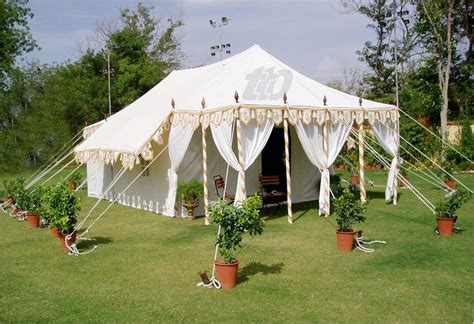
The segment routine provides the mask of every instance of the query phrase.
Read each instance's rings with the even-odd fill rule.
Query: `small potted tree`
[[[356,185],[359,183],[359,176],[357,175],[358,169],[358,158],[355,151],[356,150],[352,150],[348,157],[350,162],[351,163],[349,168],[351,173],[351,185],[355,186]]]
[[[445,185],[450,189],[455,190],[456,188],[456,182],[452,175],[454,172],[454,168],[453,164],[449,162],[446,162],[442,164],[442,166],[445,171],[442,171],[441,169],[441,175],[443,176]]]
[[[9,181],[4,181],[4,186],[7,191],[7,195],[5,199],[5,203],[6,202],[9,204],[12,209],[10,215],[14,216],[15,218],[20,211],[20,209],[17,205],[17,201],[16,203],[17,198],[21,195],[24,189],[24,179],[20,178],[17,178],[17,179]]]
[[[48,190],[45,196],[47,205],[46,210],[50,222],[50,226],[57,229],[59,232],[59,236],[62,248],[65,252],[69,252],[65,242],[66,236],[72,233],[73,235],[67,242],[68,246],[76,242],[76,233],[74,230],[77,220],[77,214],[80,209],[80,200],[68,186],[63,181]]]
[[[23,185],[22,185],[17,188],[17,189],[14,195],[15,205],[18,209],[18,211],[15,215],[19,218],[17,219],[23,220],[27,219],[28,211],[30,210],[31,206],[31,198],[30,194],[27,189],[25,189]]]
[[[83,176],[79,171],[75,171],[68,179],[68,187],[73,191],[75,191],[77,187],[78,184],[80,184],[84,177]]]
[[[435,213],[437,218],[438,232],[440,236],[451,236],[453,232],[453,226],[457,217],[456,217],[455,213],[463,204],[469,200],[471,195],[469,192],[463,190],[459,190],[449,195],[446,199],[437,202],[435,206]]]
[[[347,187],[343,192],[341,196],[333,200],[333,205],[332,209],[337,221],[338,229],[336,230],[336,234],[339,250],[345,252],[350,252],[353,247],[354,231],[352,226],[357,223],[364,222],[365,220],[364,214],[365,210],[365,206]]]
[[[44,188],[42,187],[38,187],[31,191],[32,192],[27,192],[29,202],[29,206],[26,213],[30,227],[35,228],[39,227],[40,222],[40,218],[43,214]]]
[[[261,204],[261,200],[259,196],[255,195],[245,199],[242,203],[237,205],[229,204],[224,200],[220,200],[211,206],[209,212],[211,221],[219,225],[221,229],[216,242],[219,248],[219,252],[223,259],[220,261],[215,261],[217,276],[223,288],[231,288],[235,286],[237,282],[237,275],[239,262],[236,258],[236,252],[241,245],[244,232],[248,232],[251,236],[263,233],[264,223],[259,214],[259,208]]]
[[[199,199],[203,194],[203,185],[197,180],[193,180],[188,182],[182,181],[178,181],[177,198],[178,202],[182,203],[182,205],[186,208],[188,213],[188,217],[193,218],[194,214],[193,212],[195,208],[199,206]]]

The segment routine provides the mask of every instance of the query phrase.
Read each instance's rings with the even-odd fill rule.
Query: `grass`
[[[370,254],[355,250],[347,254],[336,251],[335,218],[318,217],[314,202],[296,205],[295,224],[288,225],[285,212],[267,215],[264,235],[246,240],[238,257],[241,261],[238,286],[230,290],[196,288],[199,269],[211,270],[214,248],[213,244],[216,226],[203,226],[203,220],[187,221],[162,217],[152,213],[116,205],[93,228],[89,236],[97,238],[97,250],[85,256],[75,257],[65,255],[47,229],[29,229],[26,223],[12,219],[5,214],[0,214],[0,322],[34,321],[147,322],[164,321],[315,322],[472,322],[474,287],[473,265],[474,221],[472,215],[474,202],[470,201],[458,212],[459,224],[465,231],[449,238],[442,238],[434,234],[435,218],[411,193],[402,189],[398,206],[386,205],[383,198],[383,187],[369,187],[369,203],[366,222],[358,225],[368,239],[387,240],[387,245],[375,245],[376,252]],[[439,199],[443,192],[428,185],[414,182],[433,201]],[[96,200],[87,198],[84,191],[80,194],[83,200],[82,218]],[[383,185],[385,177],[384,172],[369,172],[368,177]],[[473,175],[463,175],[463,180],[472,188],[474,184]],[[91,242],[83,242],[78,246],[83,251],[92,247]]]

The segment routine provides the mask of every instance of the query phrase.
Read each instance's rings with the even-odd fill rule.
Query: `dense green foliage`
[[[28,24],[28,20],[33,18],[33,14],[28,7],[28,0],[1,0],[0,3],[0,92],[8,86],[11,73],[15,73],[15,60],[23,53],[30,52],[35,49],[37,45],[30,32]]]
[[[398,68],[399,104],[400,108],[414,118],[428,117],[431,123],[430,130],[446,137],[446,131],[440,130],[446,127],[446,118],[450,120],[465,120],[468,124],[474,117],[474,77],[472,19],[473,1],[425,0],[421,1],[405,0],[394,2],[390,0],[342,0],[344,7],[350,12],[362,15],[369,20],[367,26],[373,33],[372,39],[365,42],[361,50],[357,51],[358,58],[367,65],[368,69],[357,81],[360,86],[341,89],[382,102],[395,103],[395,40],[398,48],[397,56]],[[422,149],[431,158],[437,161],[443,160],[447,157],[450,161],[457,163],[461,169],[466,169],[468,165],[460,155],[448,150],[440,142],[410,119],[401,114],[400,125],[400,135],[417,147]],[[400,153],[405,160],[415,163],[417,159],[426,164],[427,159],[408,145],[402,142],[408,153],[403,148]],[[461,142],[455,147],[472,160],[472,143]],[[463,132],[465,137],[472,137],[472,131],[467,128]],[[451,45],[449,48],[452,54],[448,55],[448,39]],[[398,18],[394,21],[394,8]],[[397,40],[394,34],[396,28]]]
[[[455,212],[462,207],[462,205],[466,203],[471,197],[471,193],[465,190],[457,190],[446,198],[437,202],[435,206],[435,212],[437,217],[446,218],[451,218],[455,217]]]
[[[40,164],[44,162],[87,124],[96,122],[104,118],[108,112],[107,56],[109,55],[112,73],[111,82],[112,113],[119,111],[149,90],[180,65],[183,54],[176,34],[184,22],[168,19],[165,24],[152,16],[152,7],[147,7],[139,3],[135,10],[124,9],[120,11],[120,23],[118,28],[112,29],[104,36],[103,47],[99,49],[90,48],[85,50],[81,57],[76,61],[70,61],[56,65],[41,65],[33,63],[12,70],[9,76],[8,86],[0,90],[0,167],[0,171],[13,170]],[[27,1],[19,1],[25,5]]]
[[[64,233],[69,233],[73,231],[77,221],[78,212],[80,211],[81,207],[80,200],[73,191],[68,188],[65,183],[61,181],[56,185],[49,188],[45,192],[45,200],[46,206],[44,216],[49,222],[51,227],[54,227]]]
[[[263,234],[264,223],[260,215],[259,209],[261,204],[261,200],[259,196],[255,195],[245,199],[242,203],[237,205],[231,204],[224,200],[220,200],[211,205],[209,212],[210,217],[212,222],[221,226],[220,232],[216,241],[216,245],[218,245],[220,254],[224,259],[225,264],[235,262],[237,249],[240,248],[244,233],[248,232],[251,236]]]
[[[347,232],[353,230],[353,225],[365,221],[364,213],[365,211],[366,205],[359,200],[350,190],[346,188],[340,196],[332,200],[332,214],[335,216],[339,231]]]

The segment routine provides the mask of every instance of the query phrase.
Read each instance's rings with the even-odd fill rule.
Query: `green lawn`
[[[472,322],[474,290],[474,225],[472,200],[459,211],[459,224],[465,231],[449,238],[441,238],[434,234],[435,218],[410,192],[401,189],[399,206],[385,205],[382,187],[370,187],[367,221],[356,228],[364,230],[366,238],[386,240],[386,245],[375,245],[376,252],[370,254],[356,250],[346,255],[336,250],[335,219],[318,217],[314,202],[295,206],[297,219],[293,225],[287,224],[286,215],[266,216],[265,234],[252,239],[246,238],[245,245],[238,256],[241,261],[238,287],[228,290],[197,288],[199,269],[211,270],[216,226],[204,226],[202,219],[193,221],[177,220],[117,205],[93,228],[90,236],[97,238],[98,249],[89,255],[77,257],[67,256],[46,229],[29,229],[26,223],[15,220],[4,214],[0,214],[0,322],[39,321],[109,322],[162,321],[316,322]],[[414,181],[433,202],[442,196],[441,191]],[[87,198],[83,190],[82,218],[95,200]],[[384,172],[369,172],[368,177],[383,185]],[[474,187],[474,175],[462,175],[469,187]],[[83,250],[91,247],[88,241],[78,247]]]

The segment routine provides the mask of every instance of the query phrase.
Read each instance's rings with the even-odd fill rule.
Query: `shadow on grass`
[[[276,219],[284,217],[288,217],[287,209],[287,205],[283,205],[279,207],[277,206],[268,207],[261,210],[262,216],[266,221],[276,220]],[[318,205],[317,201],[308,201],[310,202],[297,203],[292,206],[292,210],[294,214],[293,217],[293,222],[295,222],[310,211],[315,209]]]
[[[374,191],[368,190],[367,192],[367,196],[369,200],[377,199],[381,199],[385,200],[385,192],[383,191]]]
[[[96,245],[109,244],[113,242],[113,241],[111,238],[107,237],[95,237],[94,239],[88,240],[78,240],[77,245],[78,248],[81,249],[87,249],[92,248]]]
[[[282,269],[284,265],[283,263],[276,263],[272,265],[267,265],[255,262],[252,262],[248,264],[240,271],[239,272],[239,283],[241,283],[249,280],[249,277],[260,273],[264,275],[275,274],[280,274]]]

